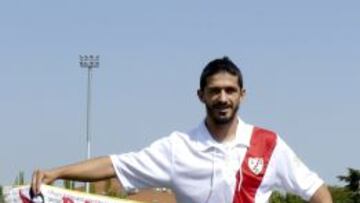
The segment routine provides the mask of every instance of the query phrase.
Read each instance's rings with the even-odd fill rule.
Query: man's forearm
[[[51,170],[52,174],[53,172],[57,178],[58,179],[65,179],[81,181],[96,181],[114,177],[116,175],[114,170],[112,164],[110,157],[106,156],[102,157],[100,157],[84,161],[69,165],[61,167]]]
[[[58,179],[62,179],[82,181],[90,181],[88,182],[102,180],[109,178],[115,177],[116,174],[111,161],[110,157],[106,156],[104,157],[94,158],[92,159],[65,166],[56,168],[51,170],[38,170],[34,171],[32,178],[31,185],[33,192],[37,195],[40,191],[40,185],[44,183],[45,184],[49,184]]]
[[[326,185],[322,185],[322,186],[318,188],[314,195],[311,197],[310,202],[311,203],[333,203],[331,195]]]

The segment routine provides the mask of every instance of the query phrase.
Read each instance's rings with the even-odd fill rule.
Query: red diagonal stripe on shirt
[[[241,168],[236,175],[236,185],[234,194],[233,203],[254,203],[256,193],[262,181],[266,171],[271,156],[276,144],[276,134],[268,130],[260,128],[254,127],[250,143],[250,146],[245,155]],[[262,158],[263,162],[262,169],[260,173],[256,175],[249,167],[249,158]],[[259,167],[259,162],[255,163],[255,167]],[[241,178],[240,171],[242,174],[242,181]]]

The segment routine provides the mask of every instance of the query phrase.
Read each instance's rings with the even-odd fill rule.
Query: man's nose
[[[226,90],[222,90],[220,91],[219,100],[222,102],[226,102],[227,100],[227,95],[225,91]]]

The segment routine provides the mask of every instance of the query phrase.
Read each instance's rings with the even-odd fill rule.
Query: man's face
[[[219,72],[207,78],[207,83],[203,90],[198,90],[198,95],[201,101],[205,104],[208,118],[212,120],[216,124],[226,124],[233,120],[236,116],[237,111],[239,107],[240,102],[245,94],[245,90],[240,88],[238,84],[238,77],[229,73],[225,72]]]

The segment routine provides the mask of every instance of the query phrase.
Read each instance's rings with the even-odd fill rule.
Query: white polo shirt
[[[254,157],[246,158],[247,163],[242,164],[250,145],[255,127],[245,123],[239,118],[236,133],[236,138],[231,143],[223,144],[216,142],[209,133],[204,122],[194,129],[186,133],[174,132],[170,136],[157,140],[142,151],[110,156],[118,178],[126,190],[131,190],[135,188],[154,187],[167,187],[175,191],[177,203],[227,203],[234,202],[235,194],[241,191],[242,187],[248,187],[248,183],[242,184],[242,173],[242,165],[252,169],[254,178],[259,172],[263,174],[260,180],[260,184],[256,186],[251,202],[262,203],[267,203],[273,189],[280,189],[300,195],[303,199],[308,200],[324,182],[313,172],[308,169],[280,137],[274,134],[274,146],[268,161],[264,163],[262,157]],[[237,174],[241,174],[239,178],[235,178]]]

